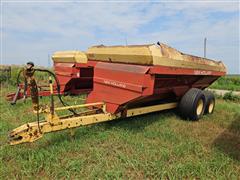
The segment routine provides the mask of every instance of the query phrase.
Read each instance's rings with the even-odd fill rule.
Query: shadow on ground
[[[133,132],[134,133],[140,133],[145,130],[145,128],[152,124],[159,123],[159,124],[164,123],[165,120],[167,120],[167,118],[173,116],[171,115],[176,114],[175,112],[176,110],[174,109],[170,109],[172,110],[167,110],[145,114],[142,115],[125,118],[122,118],[104,123],[104,125],[106,129],[117,128]]]
[[[234,160],[240,161],[240,114],[239,114],[235,116],[234,120],[231,125],[214,140],[213,145],[216,148],[222,152],[227,155]]]
[[[151,113],[139,116],[132,117],[126,118],[122,118],[111,121],[80,127],[82,128],[75,128],[74,139],[83,140],[92,138],[90,137],[92,136],[96,136],[105,131],[115,129],[115,130],[119,129],[133,133],[142,133],[145,129],[147,127],[152,124],[157,123],[164,123],[164,122],[167,118],[173,116],[171,115],[176,114],[176,110],[172,109],[173,110],[167,110],[160,112]],[[55,145],[62,143],[64,141],[71,141],[72,138],[68,130],[64,130],[64,132],[57,133],[53,133],[53,136],[47,142],[48,146]],[[45,145],[42,145],[45,147],[46,143]]]

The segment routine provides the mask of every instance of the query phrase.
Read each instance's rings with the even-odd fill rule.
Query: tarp
[[[181,52],[162,43],[158,44],[137,45],[123,46],[102,46],[104,45],[90,47],[87,51],[88,60],[105,61],[112,62],[127,63],[131,64],[148,65],[159,65],[175,67],[189,68],[209,70],[223,71],[224,72],[227,70],[221,61],[216,61],[205,58],[195,56],[191,55],[185,54]]]

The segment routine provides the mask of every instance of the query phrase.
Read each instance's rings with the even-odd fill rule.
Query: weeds
[[[224,101],[225,100],[228,100],[236,102],[240,102],[240,96],[236,95],[234,95],[232,91],[228,92],[223,96]]]
[[[215,89],[220,89],[236,91],[240,91],[240,75],[227,75],[223,77],[221,77],[210,86],[210,88]]]

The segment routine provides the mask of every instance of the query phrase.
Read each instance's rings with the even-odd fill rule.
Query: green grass
[[[154,113],[137,117],[124,119],[78,128],[75,131],[75,136],[71,138],[69,131],[64,131],[47,134],[41,139],[33,143],[11,146],[7,144],[7,133],[12,129],[24,123],[35,121],[35,117],[31,111],[31,104],[30,99],[25,103],[19,101],[16,106],[11,106],[4,100],[3,96],[7,93],[7,89],[3,88],[1,97],[0,106],[1,119],[0,128],[1,135],[0,140],[1,144],[0,155],[1,160],[0,173],[0,179],[100,179],[160,179],[158,178],[170,179],[240,179],[240,105],[232,102],[227,102],[221,99],[217,100],[214,114],[205,116],[198,122],[185,121],[180,118],[174,110]],[[76,98],[67,97],[65,98],[74,102]],[[43,98],[42,102],[48,102],[48,98]]]
[[[225,94],[224,95],[222,98],[227,101],[229,100],[232,101],[240,103],[240,96],[236,95],[233,94],[233,91],[229,91],[231,92],[228,92]]]
[[[240,75],[227,75],[223,77],[221,77],[210,86],[210,88],[215,89],[231,90],[234,91],[240,91]]]

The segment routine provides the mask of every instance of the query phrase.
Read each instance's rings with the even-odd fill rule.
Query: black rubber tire
[[[203,93],[205,97],[206,101],[205,105],[205,109],[204,114],[212,114],[214,110],[215,106],[215,97],[213,93],[209,91],[203,91]],[[213,107],[210,107],[211,102],[212,104],[213,102],[212,106],[213,104]]]
[[[197,120],[198,120],[203,116],[205,109],[205,101],[206,103],[205,97],[202,90],[196,88],[192,88],[188,91],[187,91],[181,99],[180,103],[179,104],[179,109],[180,113],[184,119]],[[200,100],[202,100],[203,104],[202,110],[200,114],[197,113],[197,107]]]

